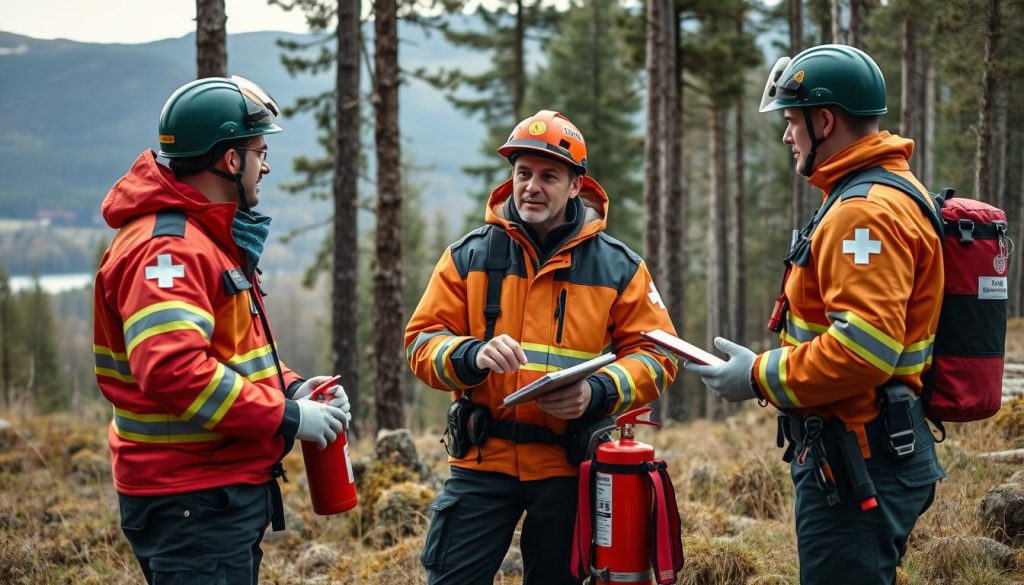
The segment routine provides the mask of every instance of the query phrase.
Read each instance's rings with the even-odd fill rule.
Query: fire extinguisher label
[[[354,473],[353,469],[352,462],[349,452],[349,446],[346,441],[344,448],[344,452],[347,470],[348,483],[354,483]]]
[[[603,473],[597,473],[595,495],[595,543],[599,546],[612,547],[612,475]]]

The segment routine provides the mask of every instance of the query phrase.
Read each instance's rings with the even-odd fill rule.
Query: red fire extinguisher
[[[358,502],[354,475],[348,448],[347,433],[343,430],[335,442],[321,450],[312,442],[302,442],[302,449],[310,495],[314,512],[320,515],[332,515],[348,511],[355,507]],[[326,402],[334,397],[326,391],[337,383],[341,376],[335,376],[314,388],[310,396],[311,401]]]
[[[646,407],[618,416],[614,425],[595,433],[595,439],[609,430],[619,430],[619,440],[600,444],[590,458],[581,465],[579,497],[572,565],[573,575],[577,578],[592,576],[596,585],[615,584],[673,584],[683,565],[683,555],[680,520],[674,493],[665,462],[654,458],[653,446],[635,440],[635,425],[661,426],[649,419],[652,409]]]

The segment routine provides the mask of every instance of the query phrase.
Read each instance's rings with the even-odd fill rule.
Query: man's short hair
[[[856,115],[837,105],[828,106],[836,117],[842,120],[843,124],[855,134],[864,135],[870,134],[878,131],[880,115],[868,116]]]
[[[254,141],[252,137],[225,141],[217,143],[206,153],[192,157],[170,158],[167,164],[176,177],[186,177],[200,174],[213,166],[228,150],[247,147]]]
[[[565,160],[557,156],[545,153],[541,151],[527,150],[520,150],[512,153],[509,157],[510,164],[514,167],[515,165],[515,161],[521,156],[526,154],[541,157],[561,164],[569,168],[570,178],[574,179],[584,174],[578,167],[569,163]]]

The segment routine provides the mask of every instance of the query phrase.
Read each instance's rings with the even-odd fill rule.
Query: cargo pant
[[[257,485],[238,484],[174,495],[143,497],[119,495],[122,531],[130,542],[148,585],[256,585],[262,556],[260,545],[265,530],[271,521],[273,509],[272,491],[269,484]]]
[[[578,481],[577,477],[561,477],[532,481],[521,481],[510,475],[451,467],[452,473],[430,506],[433,514],[421,558],[430,585],[491,585],[510,546],[515,529],[525,510],[526,516],[522,527],[520,542],[523,559],[523,585],[578,585],[570,572],[571,550],[576,509]]]
[[[831,455],[830,460],[839,490],[840,502],[833,506],[828,505],[825,494],[816,483],[810,457],[800,464],[797,457],[791,464],[791,472],[796,491],[796,521],[801,585],[894,585],[897,565],[905,552],[909,536],[919,516],[927,510],[933,501],[936,482],[946,475],[937,459],[934,440],[926,421],[920,421],[915,428],[916,451],[908,459],[898,460],[887,451],[881,424],[868,425],[868,435],[872,456],[866,460],[867,469],[876,489],[878,507],[863,512],[850,490],[842,457]]]

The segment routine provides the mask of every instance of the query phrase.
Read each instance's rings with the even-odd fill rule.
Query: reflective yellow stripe
[[[267,355],[271,352],[271,347],[269,344],[262,347],[254,349],[244,354],[234,356],[227,361],[228,364],[234,365],[248,361],[254,358]]]
[[[209,420],[203,424],[204,428],[210,430],[217,425],[227,412],[237,398],[243,385],[243,376],[236,376],[234,383],[228,396],[222,402],[220,406]]]
[[[211,323],[215,322],[213,315],[200,308],[182,301],[166,301],[153,304],[146,307],[135,313],[124,322],[123,327],[125,331],[131,327],[136,322],[155,312],[168,309],[182,309],[196,314],[204,318]]]
[[[226,367],[222,364],[218,363],[210,380],[199,395],[190,405],[181,416],[181,420],[186,421],[190,421],[211,396],[222,380],[226,373]]]
[[[122,382],[129,383],[136,383],[137,379],[132,375],[125,375],[115,370],[108,368],[95,367],[94,370],[95,374],[99,376],[104,376],[114,378]]]
[[[549,353],[557,355],[581,359],[585,361],[597,357],[602,354],[581,351],[572,349],[564,348],[529,342],[523,342],[521,345],[522,349],[544,353]]]
[[[112,349],[94,344],[93,347],[93,352],[109,356],[119,361],[127,361],[128,357],[127,353],[114,352]]]
[[[149,338],[162,333],[179,330],[191,329],[197,331],[205,336],[205,332],[201,327],[190,321],[174,321],[166,323],[149,328],[135,336],[128,344],[127,350],[129,354],[141,343]]]

